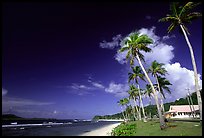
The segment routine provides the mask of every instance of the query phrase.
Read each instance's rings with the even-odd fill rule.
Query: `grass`
[[[185,122],[181,121],[177,122],[168,122],[167,124],[168,126],[169,127],[164,130],[162,130],[161,131],[160,126],[158,119],[157,121],[149,121],[145,123],[141,121],[130,122],[126,124],[122,124],[117,127],[113,130],[115,136],[119,135],[122,136],[121,132],[123,132],[122,130],[125,128],[124,125],[129,126],[130,123],[132,125],[135,124],[135,128],[131,130],[129,128],[129,133],[133,136],[202,136],[202,126],[200,126],[199,122]],[[127,135],[126,133],[125,135]]]

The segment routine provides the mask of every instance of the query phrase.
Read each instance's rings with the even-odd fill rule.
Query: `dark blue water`
[[[2,136],[76,136],[81,134],[87,132],[100,128],[106,125],[111,124],[118,123],[115,121],[107,122],[103,121],[99,122],[85,121],[77,121],[79,122],[74,122],[71,124],[54,125],[42,126],[18,127],[6,128],[2,128]]]

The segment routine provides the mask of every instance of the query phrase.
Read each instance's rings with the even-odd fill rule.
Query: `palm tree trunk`
[[[138,119],[141,120],[141,115],[139,111],[138,112],[138,108],[136,102],[136,98],[134,96],[133,99],[136,109],[138,115]]]
[[[163,96],[160,92],[160,95],[161,99],[160,97],[161,104],[160,102],[161,106],[162,114],[164,115],[165,112],[164,107],[163,100]]]
[[[180,26],[184,34],[184,36],[185,38],[190,51],[192,62],[194,71],[195,85],[195,89],[196,91],[198,104],[200,113],[200,122],[202,126],[202,101],[200,91],[199,92],[198,77],[196,63],[195,61],[193,49],[190,42],[184,29],[182,24],[180,24]]]
[[[137,120],[136,113],[134,106],[131,105],[132,109],[132,113],[135,120],[136,121]]]
[[[161,99],[160,97],[161,102],[160,105],[161,105],[162,115],[163,115],[165,111],[164,112],[164,107],[162,97],[161,91],[158,79],[156,74],[154,74],[155,77],[158,85],[158,89],[161,96],[160,95]]]
[[[122,114],[124,119],[125,122],[125,116],[121,105]]]
[[[187,94],[187,99],[191,112],[191,113],[194,119],[194,116],[191,105],[189,99],[188,95]]]
[[[139,85],[138,83],[138,88],[139,92],[138,90],[139,94],[139,97],[141,105],[144,118],[143,117],[145,123],[146,121],[147,123],[146,116],[144,110],[144,108],[141,95]]]
[[[146,71],[143,66],[139,57],[137,53],[136,56],[136,57],[139,63],[139,64],[143,71],[145,75],[145,76],[149,83],[152,89],[154,96],[155,101],[157,108],[159,116],[160,123],[160,127],[162,130],[166,128],[167,127],[165,121],[164,122],[164,117],[162,116],[159,104],[157,95],[153,85]]]

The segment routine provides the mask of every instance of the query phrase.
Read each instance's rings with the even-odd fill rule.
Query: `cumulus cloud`
[[[148,53],[142,52],[143,55],[146,62],[145,66],[148,67],[150,66],[151,62],[155,60],[160,63],[164,63],[166,65],[164,66],[168,72],[166,76],[166,78],[173,84],[170,87],[172,94],[170,94],[166,95],[166,101],[173,101],[179,98],[184,97],[186,96],[187,92],[186,88],[190,88],[191,92],[195,92],[195,88],[194,73],[193,71],[181,66],[180,63],[172,63],[172,59],[174,58],[174,52],[173,54],[174,46],[167,44],[165,40],[171,39],[175,38],[175,35],[160,37],[161,36],[156,35],[156,31],[155,33],[156,28],[154,26],[150,29],[146,28],[142,28],[138,31],[142,34],[145,34],[152,38],[154,42],[153,44],[148,46],[152,49],[152,51]],[[107,92],[116,94],[122,91],[119,89],[123,89],[125,88],[121,86],[128,86],[125,84],[120,84],[110,83],[109,87],[105,89],[106,91]],[[117,60],[120,64],[124,64],[127,63],[126,58],[127,51],[121,53],[117,52],[115,56],[115,60]],[[199,79],[199,85],[201,89],[202,87],[202,83],[201,76],[200,74],[198,75]],[[135,65],[139,65],[137,61],[135,61]],[[153,79],[155,78],[150,78]],[[153,82],[155,81],[154,79]]]
[[[129,87],[127,84],[122,84],[118,83],[118,84],[114,82],[111,82],[109,85],[109,87],[105,88],[105,92],[113,94],[118,97],[123,97],[128,96],[127,89],[128,91]]]
[[[147,64],[150,65],[155,59],[158,62],[166,64],[172,62],[170,61],[174,58],[173,49],[174,51],[174,47],[170,45],[160,42],[157,46],[151,48],[152,50],[153,51],[149,53],[141,52],[144,56],[144,58]]]
[[[8,92],[6,89],[2,88],[2,96],[5,96]]]
[[[120,34],[116,35],[115,37],[113,37],[111,42],[108,42],[104,40],[104,41],[100,43],[100,47],[103,48],[114,49],[114,48],[119,46],[119,42],[120,42],[122,36]]]
[[[170,63],[174,56],[173,52],[174,48],[172,45],[169,45],[159,40],[162,38],[155,34],[155,29],[156,29],[153,25],[153,27],[149,29],[147,28],[141,28],[141,29],[137,31],[140,32],[141,36],[143,34],[149,35],[148,36],[153,39],[154,43],[148,46],[153,50],[150,52],[146,53],[142,51],[141,52],[144,56],[144,58],[147,64],[150,65],[152,61],[157,60],[157,62],[163,63],[165,64]],[[126,61],[126,57],[127,51],[123,51],[125,52],[117,52],[115,56],[115,59],[121,64],[127,63]],[[135,65],[138,65],[137,61],[135,59]]]
[[[137,31],[142,35],[144,35],[144,34],[151,38],[152,40],[153,38],[154,43],[159,42],[157,41],[161,38],[155,34],[155,29],[157,28],[153,26],[153,27],[149,29],[145,28],[141,28],[141,29]]]
[[[181,67],[180,63],[175,63],[173,64],[167,64],[164,66],[168,73],[166,76],[166,78],[173,84],[170,87],[171,91],[172,89],[172,94],[167,97],[167,100],[177,99],[183,97],[185,97],[188,91],[187,90],[188,87],[190,89],[190,93],[195,92],[195,88],[194,73],[192,70],[188,70],[187,68],[183,67]],[[202,80],[200,79],[201,75],[200,74],[198,75],[199,81],[199,85],[201,89],[202,87]]]

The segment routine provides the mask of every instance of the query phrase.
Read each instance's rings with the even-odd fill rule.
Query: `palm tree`
[[[128,98],[124,98],[123,101],[123,102],[126,108],[125,109],[129,108],[128,107],[129,102]],[[125,110],[126,112],[126,118],[128,122],[128,114],[127,110]]]
[[[143,114],[144,118],[144,122],[148,121],[146,119],[146,117],[144,112],[144,108],[143,104],[140,90],[138,81],[139,79],[139,78],[145,81],[144,76],[144,75],[141,70],[139,66],[134,66],[136,67],[131,67],[133,72],[128,73],[129,77],[128,83],[129,82],[132,80],[135,80],[135,84],[136,83],[138,87],[139,97],[140,100],[139,100],[141,104]]]
[[[162,99],[166,99],[165,95],[164,94],[164,90],[168,92],[170,95],[171,93],[171,92],[168,86],[166,85],[172,85],[166,78],[159,76],[158,77],[158,81],[160,89],[161,98],[161,106],[164,114],[165,110],[164,109],[163,100]]]
[[[129,99],[133,99],[133,103],[134,102],[137,113],[138,119],[141,120],[141,115],[140,111],[139,111],[137,106],[136,101],[138,94],[139,93],[136,93],[135,89],[136,91],[136,89],[134,85],[130,85],[130,90],[128,91],[129,95]]]
[[[124,120],[125,122],[126,119],[124,114],[123,107],[125,104],[124,105],[124,100],[122,99],[121,98],[118,102],[119,105],[121,105],[121,109]]]
[[[157,98],[156,92],[154,88],[153,84],[150,79],[141,61],[142,60],[144,60],[144,56],[142,55],[140,51],[149,52],[152,50],[146,46],[149,44],[152,44],[153,42],[153,40],[146,35],[139,35],[139,33],[138,32],[134,32],[132,33],[124,39],[123,40],[121,44],[122,44],[120,51],[121,52],[128,50],[126,57],[126,59],[130,59],[130,64],[131,66],[134,65],[134,59],[136,58],[147,80],[151,86],[151,88],[152,88],[155,100],[155,104],[156,103],[159,116],[160,124],[160,128],[162,129],[166,128],[166,122],[165,124],[164,119],[161,113],[158,101],[158,96]]]
[[[164,91],[161,91],[160,82],[159,84],[158,78],[158,74],[163,75],[165,75],[167,73],[166,69],[161,66],[165,65],[163,63],[159,63],[155,60],[154,60],[151,65],[149,69],[148,68],[148,73],[152,73],[152,76],[155,77],[156,81],[157,87],[156,87],[161,96],[160,101],[161,99],[161,108],[163,108],[162,94],[164,93],[160,93]]]
[[[202,16],[202,14],[198,12],[191,12],[191,10],[195,7],[201,3],[188,2],[183,6],[179,6],[179,3],[177,3],[173,2],[170,8],[171,12],[171,15],[167,15],[166,17],[160,19],[159,21],[164,22],[170,21],[171,23],[171,24],[168,28],[168,33],[172,31],[176,26],[180,26],[181,29],[185,38],[190,51],[192,63],[194,71],[195,86],[195,90],[197,95],[197,99],[199,107],[200,113],[200,121],[202,125],[202,100],[201,95],[199,90],[198,77],[196,64],[194,54],[193,49],[189,40],[187,34],[189,35],[190,34],[187,28],[184,24],[187,23],[191,23],[191,21],[197,18]]]
[[[144,94],[149,97],[149,105],[151,105],[151,101],[152,93],[151,86],[148,84],[146,84],[146,88],[144,90]],[[151,118],[151,109],[149,115],[150,114],[149,117],[150,115],[150,119]]]

